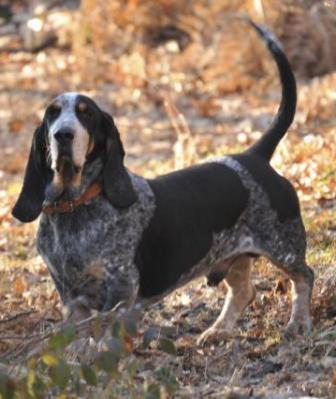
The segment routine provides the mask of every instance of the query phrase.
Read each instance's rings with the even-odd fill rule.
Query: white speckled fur
[[[129,303],[133,302],[137,294],[139,279],[138,271],[134,263],[135,252],[139,241],[155,210],[155,203],[153,194],[146,180],[131,174],[132,182],[139,198],[135,204],[124,210],[119,210],[113,207],[105,197],[101,196],[97,197],[88,204],[75,209],[73,213],[46,215],[42,215],[38,233],[38,250],[46,263],[64,303],[70,302],[78,297],[84,297],[89,308],[104,310],[109,310],[121,301]],[[103,278],[98,278],[96,274],[88,273],[87,270],[93,263],[101,264],[104,269]]]

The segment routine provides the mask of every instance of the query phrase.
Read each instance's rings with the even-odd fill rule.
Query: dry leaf
[[[9,129],[11,133],[20,133],[24,124],[24,122],[22,120],[18,119],[14,119],[9,122]]]
[[[13,286],[14,290],[15,293],[20,296],[22,295],[26,288],[26,283],[23,277],[20,276],[15,278]]]

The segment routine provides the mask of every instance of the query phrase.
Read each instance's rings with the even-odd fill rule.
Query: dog
[[[37,247],[50,272],[63,303],[67,305],[78,299],[90,310],[107,312],[118,304],[148,306],[182,285],[199,276],[208,276],[209,285],[224,280],[228,290],[223,308],[217,320],[198,339],[199,345],[211,338],[231,336],[236,322],[245,308],[255,297],[255,289],[251,281],[251,263],[254,257],[264,256],[289,276],[292,283],[292,311],[286,331],[287,336],[310,333],[311,327],[310,306],[314,275],[305,262],[306,238],[297,195],[291,184],[270,166],[270,160],[278,144],[292,123],[296,107],[296,82],[287,58],[275,37],[265,28],[250,22],[265,42],[277,65],[282,85],[282,99],[277,115],[266,133],[253,145],[244,152],[216,159],[151,179],[146,179],[130,172],[124,165],[124,151],[118,130],[111,116],[99,108],[91,98],[75,93],[64,93],[53,100],[46,110],[43,121],[34,134],[21,192],[13,210],[13,216],[23,222],[30,222],[41,216],[37,236]]]

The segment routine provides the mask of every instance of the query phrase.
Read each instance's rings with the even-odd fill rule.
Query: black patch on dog
[[[21,192],[12,212],[13,216],[22,222],[26,223],[35,220],[39,215],[42,209],[42,205],[45,198],[45,190],[48,183],[52,178],[52,170],[48,167],[46,157],[46,142],[45,121],[42,125],[35,130],[28,160],[26,167],[23,185]]]
[[[182,275],[189,272],[208,252],[212,246],[213,234],[234,226],[247,204],[248,198],[248,193],[235,172],[223,164],[214,163],[199,165],[150,180],[149,183],[154,193],[156,202],[156,209],[150,224],[144,232],[137,251],[136,264],[140,273],[140,297],[149,297],[161,294],[170,287],[174,285]]]

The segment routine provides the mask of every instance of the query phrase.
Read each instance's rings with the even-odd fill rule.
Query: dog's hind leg
[[[197,341],[198,345],[204,344],[209,338],[224,339],[230,337],[236,323],[244,309],[254,300],[256,292],[251,280],[251,259],[247,256],[242,256],[235,260],[224,280],[228,290],[222,310],[219,316],[212,326],[203,332],[199,337]]]
[[[292,307],[290,319],[285,332],[285,336],[290,337],[300,334],[309,334],[312,325],[311,320],[310,307],[314,278],[314,273],[312,269],[308,267],[305,260],[306,254],[306,237],[304,227],[300,217],[298,219],[279,225],[275,232],[273,232],[265,226],[264,231],[268,232],[266,237],[277,237],[276,241],[265,239],[263,242],[265,254],[275,265],[288,275],[291,280],[292,286]]]
[[[292,287],[291,293],[292,299],[292,306],[290,319],[285,331],[285,335],[287,338],[291,338],[297,335],[307,334],[311,331],[312,325],[310,311],[310,307],[314,278],[314,274],[311,268],[309,268],[303,261],[302,263],[294,265],[296,266],[291,265],[290,269],[281,265],[278,266],[287,273],[291,279]]]

